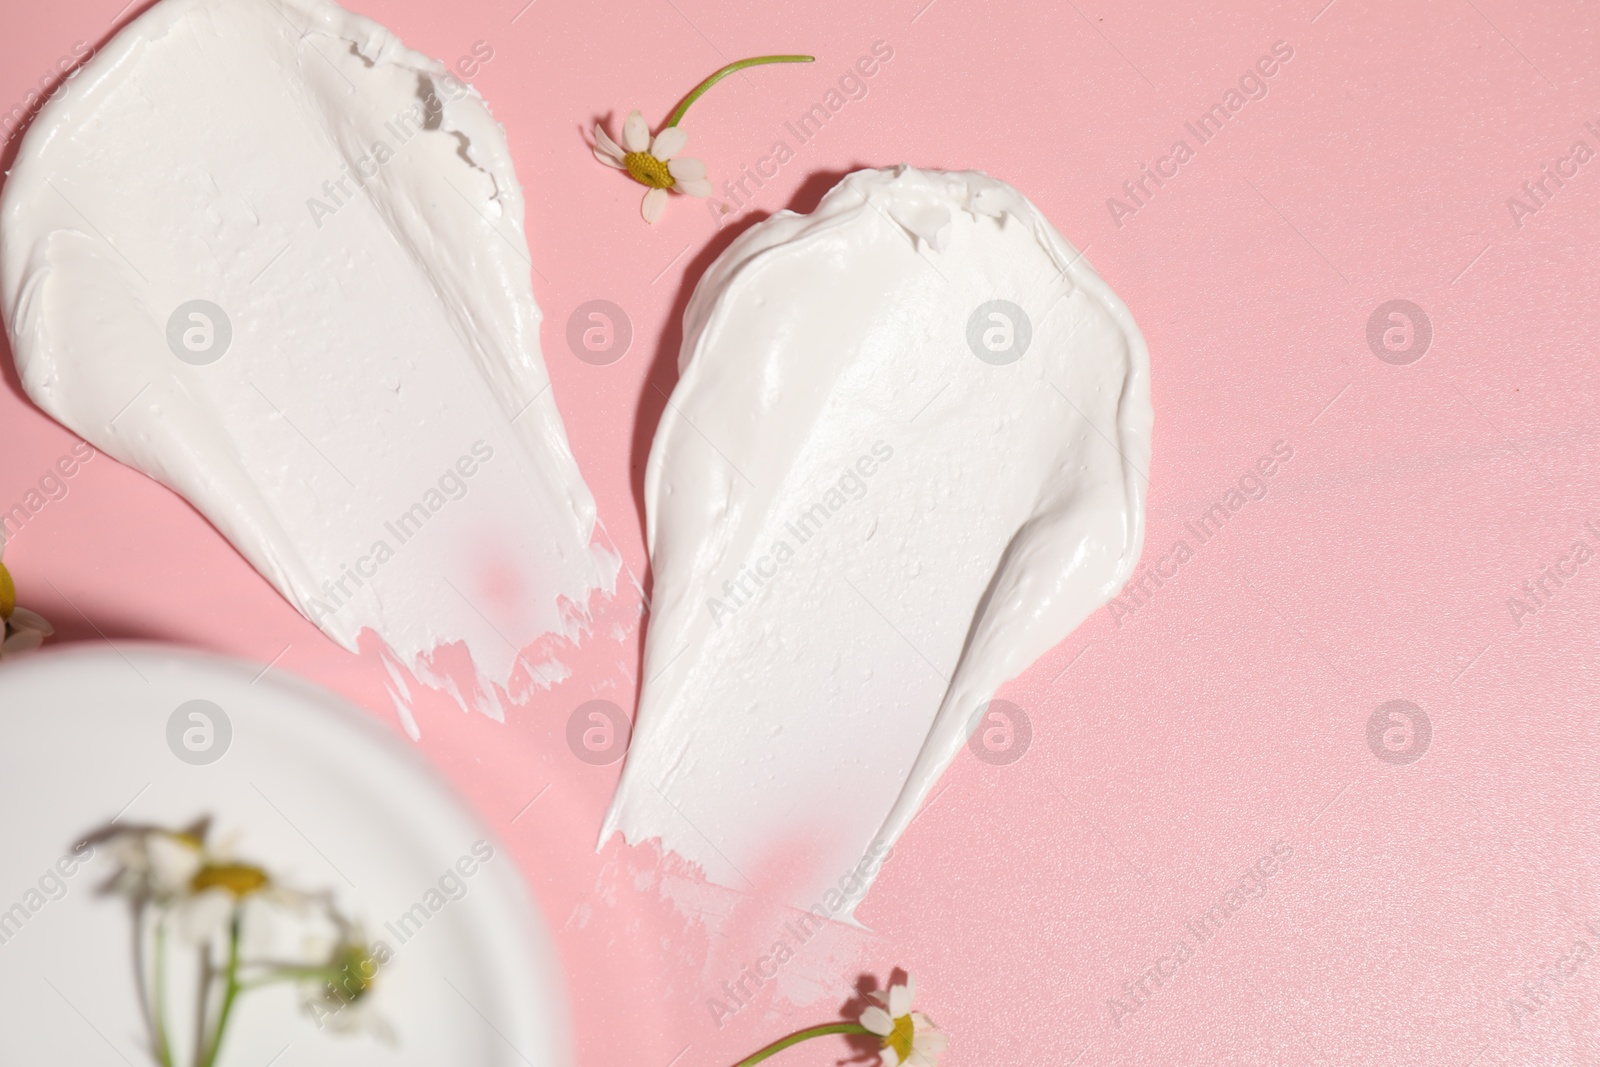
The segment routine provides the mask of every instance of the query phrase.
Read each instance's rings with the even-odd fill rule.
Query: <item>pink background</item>
[[[1008,767],[960,758],[858,912],[869,931],[836,927],[815,938],[720,1029],[705,1005],[783,934],[783,908],[709,886],[649,850],[592,844],[619,768],[582,764],[564,743],[571,709],[597,695],[633,707],[638,638],[593,643],[570,681],[494,723],[430,696],[419,707],[422,747],[511,846],[558,939],[581,1063],[723,1065],[786,1031],[834,1016],[862,975],[914,970],[924,1006],[953,1036],[946,1064],[1600,1063],[1600,795],[1596,783],[1600,561],[1577,567],[1535,612],[1516,619],[1506,603],[1582,538],[1600,560],[1596,366],[1600,159],[1589,161],[1519,226],[1506,202],[1580,138],[1600,150],[1600,22],[1585,5],[1478,0],[1245,3],[806,2],[756,5],[693,0],[429,2],[366,0],[354,6],[450,64],[484,41],[495,55],[472,79],[507,128],[525,187],[546,357],[574,450],[629,569],[645,574],[638,489],[651,434],[673,382],[680,316],[692,284],[737,231],[783,206],[808,211],[841,173],[867,164],[982,169],[1017,186],[1087,255],[1133,310],[1150,344],[1156,418],[1146,562],[1186,539],[1194,554],[1131,616],[1100,612],[1005,692],[1032,720],[1032,747]],[[161,639],[252,658],[323,683],[395,723],[377,658],[345,654],[297,616],[182,499],[100,456],[15,536],[6,556],[27,603],[57,622],[66,641]],[[657,124],[692,84],[727,60],[805,50],[819,61],[732,78],[695,106],[684,126],[717,184],[786,139],[796,155],[719,231],[704,204],[676,198],[653,229],[638,219],[640,188],[591,160],[584,128],[637,105]],[[0,49],[0,109],[10,109],[63,56],[130,17],[117,0],[70,0],[8,15]],[[1105,202],[1155,160],[1279,40],[1294,57],[1146,203],[1116,226]],[[21,501],[74,440],[22,398],[8,359],[0,403],[0,509]],[[564,342],[572,309],[595,298],[622,305],[636,332],[628,355],[605,368],[579,362]],[[1432,322],[1432,346],[1409,366],[1380,361],[1366,342],[1368,315],[1397,297],[1417,302]],[[1368,716],[1392,699],[1412,700],[1431,720],[1432,744],[1411,764],[1383,762],[1368,745]],[[894,58],[805,146],[784,129],[879,40]],[[1205,545],[1184,528],[1280,441],[1294,457]],[[1187,928],[1280,841],[1293,856],[1203,945]],[[787,1053],[781,1063],[824,1065],[851,1053],[831,1040]],[[1135,1008],[1123,987],[1154,965],[1164,977]]]

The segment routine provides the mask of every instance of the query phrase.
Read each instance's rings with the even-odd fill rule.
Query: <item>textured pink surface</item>
[[[695,0],[439,4],[370,0],[356,6],[447,63],[486,43],[494,56],[472,79],[507,127],[525,186],[548,364],[576,455],[629,569],[644,574],[638,485],[651,434],[674,378],[679,315],[696,278],[738,229],[780,207],[808,209],[845,170],[897,163],[985,170],[1020,187],[1089,257],[1134,310],[1150,344],[1157,418],[1146,561],[1165,570],[1142,603],[1101,612],[1006,692],[1032,720],[1032,747],[1010,766],[960,759],[858,913],[869,931],[833,927],[800,946],[774,904],[707,887],[649,851],[592,845],[618,767],[580,763],[564,742],[571,710],[597,696],[632,708],[638,639],[596,641],[569,681],[496,724],[425,698],[422,746],[512,846],[556,933],[571,991],[580,1063],[718,1064],[835,1011],[863,975],[905,965],[921,978],[923,1007],[954,1035],[947,1064],[1600,1063],[1600,866],[1595,715],[1600,561],[1600,480],[1595,343],[1600,158],[1577,162],[1575,141],[1600,152],[1600,22],[1579,3],[1305,1],[1289,4],[935,2],[724,4]],[[101,456],[16,532],[7,555],[27,602],[61,624],[67,640],[164,639],[241,655],[323,682],[393,722],[377,658],[347,656],[296,615],[193,510],[163,488]],[[690,85],[729,58],[809,50],[819,62],[732,78],[697,105],[684,126],[716,182],[763,164],[780,138],[794,154],[719,231],[704,204],[678,199],[654,229],[638,220],[639,188],[592,162],[583,128],[639,105],[657,123]],[[112,0],[73,0],[9,15],[0,48],[0,108],[23,103],[31,82],[129,16]],[[0,508],[23,500],[74,440],[23,400],[8,365],[0,402]],[[627,356],[603,368],[578,361],[564,341],[569,314],[594,298],[621,304],[635,331]],[[1368,316],[1391,299],[1414,300],[1431,320],[1431,347],[1412,363],[1382,361],[1367,342]],[[1433,734],[1419,760],[1390,763],[1368,746],[1368,717],[1400,698],[1424,709]],[[807,144],[785,129],[880,40],[894,54]],[[1205,145],[1188,129],[1278,42],[1294,53]],[[798,954],[719,1028],[706,1004],[783,937]],[[1206,542],[1185,526],[1239,483],[1278,442],[1293,455]],[[1122,191],[1183,138],[1193,153],[1139,205]],[[1192,924],[1242,882],[1250,892],[1215,929]],[[822,1043],[785,1054],[787,1063],[832,1063],[850,1050]]]

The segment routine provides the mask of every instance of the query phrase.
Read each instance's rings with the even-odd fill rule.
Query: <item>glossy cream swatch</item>
[[[978,173],[925,172],[904,167],[850,174],[807,217],[783,212],[737,238],[701,279],[686,313],[679,381],[653,444],[646,477],[647,533],[654,575],[641,700],[628,759],[600,839],[660,840],[719,883],[846,919],[1000,685],[1019,675],[1122,587],[1140,554],[1152,420],[1146,348],[1129,311],[1079,254],[1016,189]]]
[[[348,649],[370,629],[404,665],[498,716],[497,686],[552,684],[566,668],[521,653],[543,636],[577,637],[593,597],[613,590],[620,560],[597,545],[595,504],[573,460],[540,351],[522,195],[503,131],[477,93],[376,23],[321,0],[163,0],[126,27],[57,94],[28,132],[0,201],[0,293],[22,383],[38,405],[98,447],[170,486],[197,507],[295,607]],[[475,678],[430,675],[434,651],[461,642],[471,654]]]

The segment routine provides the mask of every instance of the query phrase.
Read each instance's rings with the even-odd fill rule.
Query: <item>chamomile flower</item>
[[[293,983],[307,990],[303,1002],[321,1027],[328,1021],[336,1031],[365,1030],[392,1044],[394,1033],[372,1010],[372,993],[379,969],[393,958],[383,942],[369,942],[359,925],[346,916],[330,891],[308,892],[285,885],[264,867],[233,856],[230,839],[212,843],[208,816],[183,829],[113,823],[86,838],[85,844],[103,845],[116,867],[102,891],[126,899],[135,921],[138,1000],[144,1006],[150,1051],[158,1064],[175,1064],[169,981],[174,958],[198,959],[199,1029],[192,1045],[196,1067],[217,1067],[237,999],[264,986]],[[284,952],[297,934],[304,945],[304,953]]]
[[[625,172],[635,181],[647,187],[641,206],[641,214],[647,223],[654,223],[663,213],[670,191],[700,198],[709,197],[712,191],[705,164],[701,160],[681,156],[689,137],[678,125],[690,106],[714,84],[732,73],[753,66],[772,63],[812,62],[811,56],[779,55],[750,58],[727,65],[703,81],[680,103],[659,131],[652,137],[644,115],[637,109],[629,112],[624,122],[619,141],[612,138],[599,123],[595,124],[593,154],[599,162]]]
[[[947,1047],[948,1039],[926,1015],[912,1010],[915,985],[909,974],[902,983],[892,983],[886,993],[867,993],[869,1003],[856,1022],[842,1021],[819,1024],[790,1034],[777,1040],[739,1061],[733,1067],[752,1067],[789,1048],[809,1040],[838,1036],[877,1038],[880,1067],[936,1067],[938,1057]]]
[[[304,895],[278,886],[260,866],[232,860],[227,842],[213,846],[209,841],[209,823],[202,821],[187,829],[176,831],[158,827],[133,827],[116,830],[104,839],[118,867],[105,889],[136,902],[158,906],[170,912],[174,931],[186,941],[200,944],[225,929],[245,900],[258,900],[295,908]]]
[[[936,1067],[937,1057],[947,1048],[948,1040],[926,1015],[912,1010],[915,987],[914,980],[909,974],[903,983],[891,985],[886,994],[868,994],[874,1001],[861,1014],[860,1023],[868,1031],[879,1038],[881,1044],[880,1057],[885,1067]]]
[[[624,123],[620,145],[609,137],[601,125],[596,123],[594,155],[602,163],[625,171],[637,182],[648,187],[640,210],[646,222],[653,223],[662,215],[670,190],[700,198],[708,197],[712,191],[705,164],[701,160],[679,156],[687,144],[688,136],[679,126],[669,126],[651,138],[645,119],[639,110],[630,111]]]
[[[387,948],[369,943],[358,927],[341,921],[341,937],[323,952],[322,981],[308,992],[304,1005],[320,1030],[325,1026],[340,1034],[365,1033],[390,1046],[397,1045],[396,1036],[392,1027],[375,1008],[373,995],[378,973],[389,958]]]

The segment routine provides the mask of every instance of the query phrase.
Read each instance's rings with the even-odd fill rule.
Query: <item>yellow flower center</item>
[[[0,563],[0,619],[9,619],[16,607],[16,594],[13,579],[3,563]]]
[[[267,886],[269,882],[269,876],[260,868],[244,864],[209,864],[197,871],[192,878],[190,885],[191,891],[198,893],[215,888],[224,889],[238,899]]]
[[[914,1024],[911,1015],[907,1014],[894,1019],[892,1032],[881,1039],[883,1047],[893,1048],[898,1055],[900,1063],[905,1063],[909,1058],[913,1049],[914,1033]]]
[[[625,155],[623,161],[629,174],[639,183],[655,188],[666,189],[675,186],[675,180],[670,173],[667,163],[657,159],[647,152],[632,152]]]

